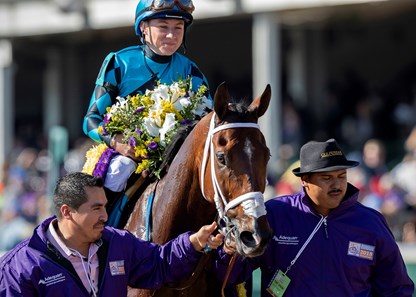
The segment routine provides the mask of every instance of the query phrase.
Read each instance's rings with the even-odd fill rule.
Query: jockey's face
[[[144,34],[146,43],[150,47],[152,51],[159,55],[166,56],[171,56],[178,50],[182,43],[185,29],[185,25],[183,20],[177,19],[159,18],[161,19],[152,19],[141,23],[141,30]]]

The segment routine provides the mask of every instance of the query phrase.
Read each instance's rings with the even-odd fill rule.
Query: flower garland
[[[114,156],[119,153],[115,150],[111,148],[106,148],[106,149],[101,155],[94,169],[93,174],[95,176],[101,177],[101,178],[105,179],[110,162],[113,156]]]
[[[207,108],[211,108],[212,102],[206,97],[207,87],[203,84],[196,92],[192,91],[191,77],[184,80],[180,80],[170,85],[158,83],[154,90],[146,90],[145,94],[117,98],[118,102],[107,108],[102,125],[98,128],[98,132],[107,135],[122,134],[124,142],[135,148],[135,156],[141,159],[135,172],[139,174],[145,170],[152,172],[159,177],[158,167],[162,161],[162,157],[166,148],[173,140],[180,126],[191,125],[206,112]],[[87,160],[82,171],[84,172],[105,178],[110,161],[118,153],[102,143],[91,148],[86,155]]]

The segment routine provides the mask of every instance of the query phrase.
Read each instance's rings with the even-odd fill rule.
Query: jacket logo
[[[354,242],[350,241],[349,244],[348,251],[348,255],[354,256],[365,259],[372,260],[374,256],[375,246]]]
[[[279,235],[279,237],[275,236],[273,236],[273,240],[277,242],[278,244],[289,245],[297,245],[299,244],[299,240],[297,236],[287,236]]]
[[[51,276],[43,278],[45,279],[40,279],[38,283],[38,284],[42,285],[41,284],[48,286],[53,285],[57,283],[65,281],[65,277],[62,272],[58,274]]]
[[[120,260],[118,261],[113,261],[109,262],[109,266],[110,270],[112,276],[119,275],[125,275],[124,260]]]

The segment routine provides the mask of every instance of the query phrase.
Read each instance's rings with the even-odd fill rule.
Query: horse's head
[[[270,157],[270,152],[257,123],[258,119],[266,112],[271,98],[271,89],[268,84],[262,95],[251,102],[244,100],[236,101],[231,98],[225,85],[221,83],[216,92],[214,98],[214,111],[211,121],[205,148],[201,184],[203,194],[214,198],[221,222],[222,231],[226,236],[226,244],[234,241],[237,252],[243,256],[252,257],[262,254],[271,237],[271,230],[267,220],[263,194],[266,186],[267,163]]]

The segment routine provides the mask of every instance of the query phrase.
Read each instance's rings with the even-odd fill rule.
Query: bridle
[[[260,126],[256,123],[233,123],[225,124],[215,127],[215,114],[214,112],[210,122],[208,134],[205,143],[204,152],[200,176],[201,180],[201,191],[205,199],[208,200],[205,194],[204,177],[208,160],[208,154],[210,154],[211,162],[211,178],[213,183],[214,193],[214,200],[218,215],[220,232],[225,236],[225,244],[228,245],[235,235],[236,228],[227,215],[228,210],[233,208],[241,204],[243,208],[244,213],[256,219],[266,214],[266,209],[264,203],[264,196],[262,192],[249,192],[239,196],[229,202],[225,199],[218,182],[215,171],[215,158],[214,145],[212,141],[213,135],[218,132],[226,129],[243,128],[253,128],[260,129]]]

